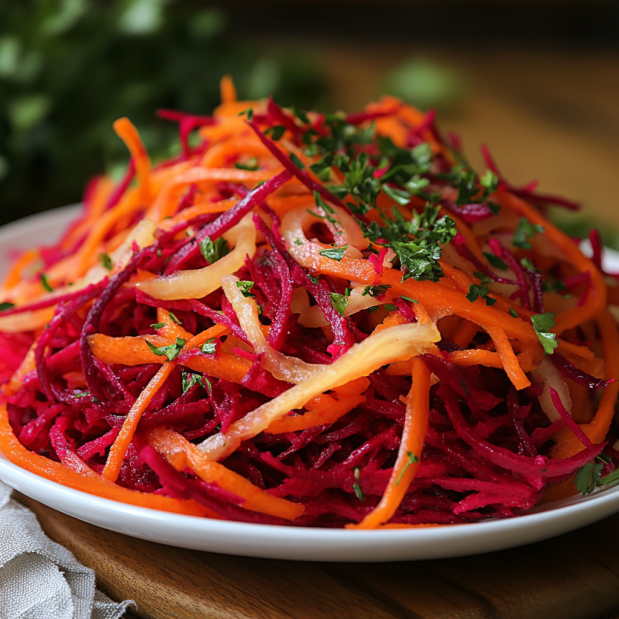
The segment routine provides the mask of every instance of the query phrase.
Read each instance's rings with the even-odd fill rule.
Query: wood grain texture
[[[350,617],[362,619],[581,619],[612,618],[613,609],[619,606],[619,515],[558,538],[521,548],[478,556],[444,560],[371,564],[303,563],[228,556],[173,548],[131,538],[86,524],[23,497],[21,501],[36,513],[46,533],[54,540],[70,549],[82,563],[96,570],[99,586],[115,599],[134,599],[138,605],[137,616],[152,619],[257,619],[265,617],[277,619],[342,619]]]

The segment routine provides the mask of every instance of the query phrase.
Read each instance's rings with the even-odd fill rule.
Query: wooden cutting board
[[[79,560],[96,571],[99,586],[114,599],[134,599],[137,604],[137,616],[152,619],[324,619],[491,619],[619,619],[613,610],[619,608],[619,515],[557,538],[525,547],[473,557],[429,561],[370,564],[305,563],[229,556],[179,549],[134,539],[81,522],[25,497],[19,499],[36,513],[46,533],[54,540],[70,549]]]

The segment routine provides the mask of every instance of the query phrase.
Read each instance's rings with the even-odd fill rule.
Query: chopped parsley
[[[258,161],[257,157],[254,157],[246,163],[242,163],[238,162],[234,163],[234,167],[237,169],[249,171],[257,171],[259,168]]]
[[[510,308],[509,311],[510,315],[515,318],[519,318],[519,316],[515,309],[514,308]]]
[[[364,496],[363,492],[359,483],[360,475],[360,470],[357,466],[354,470],[354,476],[356,480],[353,484],[353,489],[359,501],[364,501]]]
[[[176,358],[183,348],[186,342],[186,340],[177,337],[175,343],[167,346],[159,347],[155,347],[152,343],[147,340],[145,340],[150,349],[155,355],[160,356],[165,356],[169,361],[173,361]]]
[[[164,327],[165,325],[165,323],[161,322],[159,323],[154,323],[149,326],[153,328],[156,330],[158,330]]]
[[[182,322],[171,312],[169,312],[169,316],[173,321],[174,322],[179,325],[182,325]]]
[[[250,292],[254,285],[254,281],[246,281],[240,280],[235,283],[239,289],[244,297],[251,297],[256,296]]]
[[[216,342],[215,338],[211,338],[204,343],[201,349],[201,352],[207,354],[215,354],[216,352]]]
[[[419,302],[419,301],[410,297],[403,295],[401,295],[401,298],[412,303],[418,304]]]
[[[543,233],[544,229],[542,226],[530,223],[526,217],[521,217],[519,223],[512,240],[513,245],[522,249],[530,250],[532,247],[529,240],[533,238],[536,233]]]
[[[542,283],[542,288],[543,292],[552,292],[564,295],[568,292],[568,290],[564,282],[560,279],[548,279]]]
[[[472,304],[479,298],[485,299],[486,305],[491,306],[496,303],[496,299],[488,296],[489,292],[489,287],[486,285],[478,285],[472,284],[469,286],[469,290],[466,297]]]
[[[384,295],[386,291],[390,288],[390,285],[378,285],[374,286],[365,286],[363,291],[362,296],[366,296],[377,297]]]
[[[521,264],[524,268],[534,272],[538,272],[538,270],[535,266],[531,261],[530,259],[525,257],[521,260]]]
[[[396,481],[396,485],[399,485],[404,475],[410,466],[419,462],[419,460],[417,456],[408,450],[406,453],[407,461],[404,467],[400,473]]]
[[[579,469],[575,476],[574,481],[577,489],[581,494],[586,495],[592,493],[597,487],[601,485],[601,473],[604,467],[604,464],[600,462],[589,462]]]
[[[302,170],[305,168],[305,164],[300,160],[298,156],[293,153],[289,153],[289,157],[293,164],[297,166],[298,168]]]
[[[10,302],[2,302],[4,303],[0,303],[0,312],[3,311],[5,311],[14,307],[16,305]]]
[[[222,237],[221,237],[212,242],[211,237],[207,236],[200,241],[199,245],[201,253],[205,260],[210,264],[212,264],[228,254],[230,250],[226,240]]]
[[[555,326],[554,313],[549,312],[547,313],[530,316],[535,331],[544,349],[545,353],[549,354],[553,354],[558,345],[556,333],[552,333],[551,330]]]
[[[454,221],[448,216],[439,217],[440,207],[427,204],[423,213],[414,213],[411,220],[407,221],[397,209],[393,210],[394,220],[387,220],[386,226],[380,226],[375,222],[365,227],[364,234],[373,241],[388,245],[395,251],[404,274],[403,281],[410,278],[420,281],[426,280],[436,282],[444,275],[438,262],[442,253],[441,246],[451,241],[457,233]]]
[[[341,261],[345,254],[348,247],[348,245],[340,247],[327,248],[319,251],[320,255],[324,256],[333,260]]]
[[[199,384],[208,391],[210,396],[212,387],[207,377],[188,372],[182,371],[182,392],[184,393],[191,389],[195,384]]]
[[[269,128],[265,130],[264,134],[268,136],[275,141],[279,141],[286,131],[286,127],[279,125],[269,127]]]
[[[483,254],[489,264],[495,268],[504,271],[508,271],[508,266],[497,256],[491,253],[484,252]]]
[[[348,300],[347,296],[338,293],[330,292],[331,303],[337,312],[342,316],[344,316],[345,310]]]
[[[105,253],[100,253],[98,256],[98,260],[101,264],[106,270],[111,271],[113,267],[113,263],[109,254]]]
[[[40,280],[42,285],[45,290],[49,292],[53,292],[53,288],[49,283],[47,275],[41,272],[40,276]]]
[[[492,281],[490,277],[485,274],[478,271],[474,271],[474,275],[480,280],[481,284],[488,284]]]

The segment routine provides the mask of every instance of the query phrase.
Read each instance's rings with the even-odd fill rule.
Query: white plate
[[[169,545],[221,553],[277,559],[327,561],[388,561],[429,559],[462,556],[500,550],[546,539],[592,523],[619,511],[619,487],[597,492],[587,497],[576,497],[537,509],[532,513],[517,518],[472,524],[431,528],[370,531],[352,531],[336,529],[317,529],[234,523],[173,514],[129,505],[97,497],[65,487],[24,470],[3,458],[0,453],[0,479],[29,497],[73,517],[123,534]],[[52,242],[76,213],[74,206],[29,218],[0,229],[0,275],[7,270],[7,250]],[[617,267],[619,263],[614,255],[613,266]]]

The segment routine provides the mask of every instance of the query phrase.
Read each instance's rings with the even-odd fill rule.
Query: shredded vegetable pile
[[[0,450],[21,467],[67,486],[123,502],[190,515],[257,523],[368,529],[462,524],[518,515],[537,504],[614,481],[617,456],[609,437],[619,385],[619,337],[608,303],[619,300],[617,281],[601,272],[599,239],[594,232],[592,260],[543,216],[547,204],[575,206],[569,201],[508,184],[485,148],[487,170],[479,176],[468,163],[455,136],[442,137],[433,118],[387,96],[358,114],[323,114],[280,108],[274,101],[238,102],[231,79],[223,78],[221,106],[209,117],[162,110],[159,117],[179,124],[182,155],[153,166],[133,124],[123,117],[113,127],[132,155],[124,179],[116,185],[104,176],[90,182],[82,212],[56,245],[26,251],[15,260],[2,288]]]

